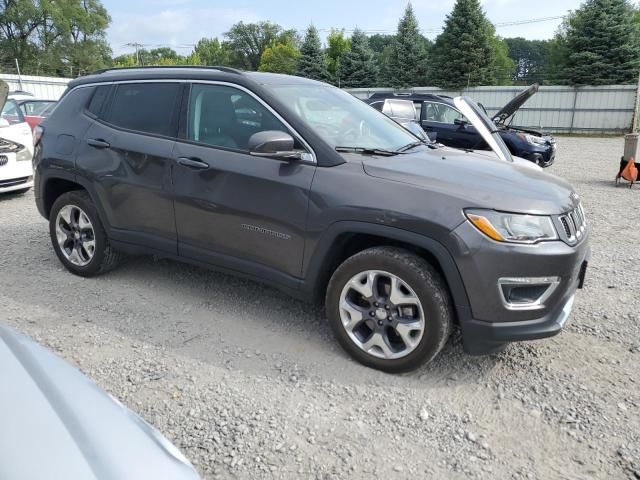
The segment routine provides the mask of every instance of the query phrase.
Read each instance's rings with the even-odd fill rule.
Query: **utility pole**
[[[20,90],[23,90],[23,87],[22,82],[20,69],[19,62],[17,58],[15,58],[15,62],[17,71],[20,88]]]
[[[124,46],[135,47],[136,51],[136,62],[138,66],[141,66],[140,56],[139,53],[139,49],[144,46],[143,45],[139,43],[135,42],[131,42],[131,43],[124,44],[126,45]]]

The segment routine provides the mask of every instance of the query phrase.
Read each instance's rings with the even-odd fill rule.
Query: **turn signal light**
[[[474,226],[484,233],[486,235],[494,240],[499,241],[505,241],[504,237],[497,231],[486,217],[474,214],[468,213],[467,212],[467,216]]]

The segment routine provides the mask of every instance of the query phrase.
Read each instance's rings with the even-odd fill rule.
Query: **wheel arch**
[[[335,223],[322,234],[312,255],[305,265],[305,287],[309,296],[316,302],[321,302],[332,274],[345,259],[363,250],[376,246],[397,246],[413,252],[425,259],[443,276],[452,298],[458,320],[467,319],[470,315],[469,301],[459,272],[453,258],[443,244],[429,237],[393,227],[368,223],[347,221]]]
[[[41,214],[48,220],[50,215],[51,209],[56,200],[65,193],[76,190],[81,190],[86,191],[95,206],[101,221],[104,227],[108,229],[108,225],[105,221],[105,216],[100,203],[96,200],[96,196],[90,183],[83,178],[76,175],[60,173],[56,175],[49,175],[41,182],[40,191],[40,198],[38,202],[38,206]]]

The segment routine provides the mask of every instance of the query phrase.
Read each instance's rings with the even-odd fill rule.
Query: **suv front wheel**
[[[353,358],[370,367],[393,373],[409,371],[433,359],[443,347],[451,332],[453,314],[447,287],[439,273],[424,259],[406,250],[393,247],[375,247],[361,252],[347,259],[334,273],[329,283],[326,301],[326,308],[329,322],[338,341]]]
[[[89,277],[105,272],[115,267],[120,259],[120,254],[111,246],[96,209],[89,196],[85,191],[71,191],[62,195],[54,202],[49,217],[51,241],[54,249],[59,259],[70,272],[80,276]]]

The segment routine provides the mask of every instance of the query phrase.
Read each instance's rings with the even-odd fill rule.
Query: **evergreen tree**
[[[447,88],[462,88],[467,86],[490,85],[495,83],[494,65],[496,56],[493,27],[486,18],[480,4],[479,0],[457,0],[452,11],[446,18],[444,30],[437,38],[432,50],[431,65],[431,79],[436,86]]]
[[[427,85],[427,50],[429,43],[420,33],[419,25],[410,2],[406,8],[403,16],[399,22],[396,36],[395,36],[388,52],[388,62],[385,67],[384,78],[395,88],[402,88]]]
[[[350,50],[343,53],[340,60],[340,67],[339,71],[340,85],[344,87],[361,88],[375,86],[377,81],[378,69],[373,52],[369,46],[368,38],[365,33],[357,29],[352,33]]]
[[[321,41],[315,26],[311,25],[307,29],[300,51],[301,54],[298,62],[297,75],[317,80],[326,82],[330,81],[330,74],[327,65],[327,59],[322,47]]]
[[[588,0],[570,16],[565,26],[565,35],[566,55],[564,72],[561,76],[566,83],[577,85],[594,85],[635,83],[637,79],[640,56],[640,41],[638,25],[634,20],[635,9],[628,0]]]

